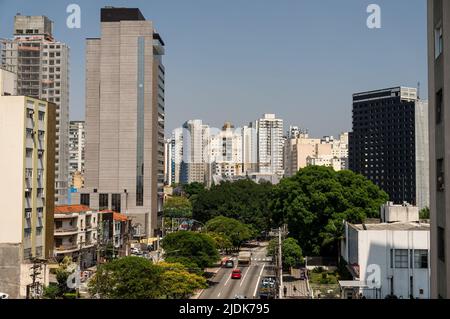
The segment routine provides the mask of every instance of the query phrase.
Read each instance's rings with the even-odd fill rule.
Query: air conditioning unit
[[[25,212],[25,218],[27,219],[31,218],[32,214],[32,212]]]

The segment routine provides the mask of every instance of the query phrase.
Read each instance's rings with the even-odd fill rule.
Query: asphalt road
[[[236,295],[246,296],[248,299],[257,298],[259,286],[262,277],[266,275],[265,267],[270,264],[269,259],[266,257],[267,245],[250,249],[242,249],[252,251],[253,254],[250,266],[243,267],[237,266],[242,272],[242,279],[231,279],[231,274],[233,269],[222,267],[214,277],[212,280],[213,284],[209,288],[205,289],[199,297],[199,299],[234,299]],[[235,257],[235,265],[238,263]]]

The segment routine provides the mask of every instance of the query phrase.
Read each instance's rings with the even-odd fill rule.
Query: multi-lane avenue
[[[261,280],[267,273],[267,268],[270,264],[270,258],[266,257],[267,245],[262,245],[252,248],[245,248],[252,252],[252,260],[250,266],[240,266],[237,262],[237,258],[234,258],[235,268],[239,268],[242,273],[241,279],[232,279],[231,276],[233,269],[222,267],[212,279],[210,287],[204,290],[199,297],[201,299],[233,299],[237,296],[242,296],[250,299],[253,298],[258,298],[258,292]]]

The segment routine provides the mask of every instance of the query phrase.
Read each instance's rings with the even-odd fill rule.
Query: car
[[[0,293],[0,299],[9,299],[9,295],[5,293]]]
[[[225,268],[234,268],[234,261],[232,260],[227,260],[225,263]]]
[[[242,276],[241,271],[240,269],[234,269],[231,274],[231,278],[234,279],[241,279]]]

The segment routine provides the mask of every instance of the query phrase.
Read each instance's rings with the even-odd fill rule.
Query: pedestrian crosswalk
[[[271,262],[272,260],[272,258],[270,257],[260,258],[252,257],[251,260],[254,261],[267,262]],[[237,261],[238,258],[234,257],[232,258],[230,259],[236,261]]]

